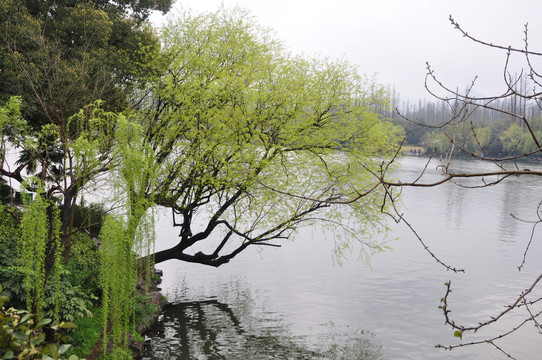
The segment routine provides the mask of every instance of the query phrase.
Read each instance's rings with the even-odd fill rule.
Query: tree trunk
[[[181,248],[180,243],[175,246],[171,248],[159,251],[151,255],[154,259],[154,263],[156,264],[170,260],[186,260],[189,255],[183,254],[183,248]]]
[[[66,263],[68,262],[70,256],[72,243],[72,237],[74,214],[75,203],[77,195],[77,192],[75,188],[72,188],[65,192],[64,197],[64,201],[62,206],[61,215],[61,223],[60,234],[62,242],[63,248],[63,256]]]

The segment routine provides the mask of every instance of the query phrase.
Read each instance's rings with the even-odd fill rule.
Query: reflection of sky
[[[433,349],[436,343],[450,344],[457,343],[452,330],[444,326],[442,315],[437,307],[445,291],[443,283],[451,279],[453,288],[450,305],[457,320],[470,324],[487,319],[513,301],[514,297],[527,287],[542,267],[539,261],[542,245],[534,243],[526,268],[521,272],[517,271],[531,228],[507,215],[512,212],[533,219],[538,201],[534,194],[541,194],[534,181],[526,180],[526,187],[521,179],[482,190],[466,190],[450,184],[431,189],[407,189],[403,200],[406,216],[433,251],[444,261],[455,267],[466,269],[466,274],[455,275],[436,264],[412,235],[401,225],[394,225],[389,238],[400,238],[390,243],[394,250],[372,257],[371,266],[353,260],[342,267],[332,265],[331,253],[332,243],[319,229],[303,230],[296,242],[286,244],[280,249],[265,248],[261,255],[253,249],[218,269],[198,265],[169,262],[158,266],[165,269],[164,289],[171,292],[170,297],[181,296],[186,300],[192,297],[200,300],[215,296],[225,298],[231,287],[239,287],[239,278],[249,290],[265,294],[260,304],[262,311],[282,314],[294,333],[308,335],[323,331],[322,324],[335,323],[338,327],[373,331],[383,346],[383,354],[393,359],[470,359],[487,358],[488,352],[498,360],[498,354],[487,347],[471,347],[448,352]],[[507,350],[521,358],[531,358],[540,353],[539,334],[534,331],[524,333],[504,343]],[[421,166],[420,159],[404,159],[406,169]],[[504,326],[516,325],[520,315],[505,319]],[[480,331],[476,336],[469,336],[465,340],[474,340],[489,333]],[[482,162],[465,162],[464,166],[483,166]],[[175,240],[175,230],[168,240]],[[162,226],[160,231],[167,232],[167,226]],[[181,278],[182,289],[177,288]]]

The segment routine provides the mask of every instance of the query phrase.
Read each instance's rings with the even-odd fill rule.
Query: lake
[[[466,189],[450,183],[433,188],[406,188],[401,201],[405,216],[434,253],[451,266],[465,269],[465,273],[454,274],[437,264],[405,225],[390,222],[391,230],[383,240],[392,249],[371,257],[369,264],[358,260],[356,254],[341,266],[334,263],[332,255],[333,239],[319,228],[303,228],[294,241],[285,243],[281,248],[251,248],[227,264],[215,269],[201,265],[170,261],[157,265],[164,273],[162,288],[171,305],[166,308],[156,329],[150,333],[146,359],[483,359],[507,359],[505,355],[489,344],[463,347],[450,351],[434,348],[436,344],[457,344],[461,342],[444,322],[442,311],[438,308],[447,288],[443,284],[451,279],[453,291],[449,298],[450,314],[458,324],[474,325],[499,313],[519,295],[542,271],[540,235],[536,233],[523,269],[518,271],[533,225],[519,221],[509,214],[527,220],[537,220],[537,206],[542,198],[542,180],[533,177],[507,179],[499,185],[480,189]],[[495,343],[518,359],[534,359],[542,354],[542,343],[537,329],[530,323],[509,337]],[[497,334],[520,324],[527,315],[524,308],[520,312],[509,315],[490,328],[463,337],[463,342],[475,341]],[[157,250],[169,247],[177,241],[176,230],[170,227],[169,213],[163,212],[157,224]],[[404,180],[415,178],[428,159],[418,157],[401,158],[402,169],[396,176]],[[492,164],[480,161],[455,161],[456,167],[468,171],[493,169]],[[439,178],[434,161],[428,168],[427,181]],[[539,289],[532,299],[540,297]]]

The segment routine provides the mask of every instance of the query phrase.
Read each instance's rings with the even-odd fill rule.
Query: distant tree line
[[[402,100],[393,87],[387,87],[390,98],[390,106],[382,110],[382,115],[404,128],[406,140],[405,145],[421,146],[425,148],[426,153],[444,154],[450,151],[452,143],[459,144],[461,148],[474,153],[481,157],[495,157],[527,155],[534,151],[536,147],[529,130],[520,117],[530,118],[532,130],[538,136],[542,136],[542,112],[540,100],[535,98],[530,99],[513,94],[485,100],[483,98],[467,106],[457,99],[429,101],[425,99],[416,101]],[[518,92],[527,93],[530,85],[529,79],[525,76],[517,76],[511,80]],[[459,155],[467,153],[455,151],[454,155]],[[484,149],[484,153],[479,152],[480,147]],[[493,111],[498,108],[503,111]]]

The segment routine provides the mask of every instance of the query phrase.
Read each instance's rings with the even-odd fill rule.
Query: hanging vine
[[[101,272],[103,295],[102,299],[103,317],[104,352],[108,343],[108,333],[111,333],[114,346],[119,347],[124,347],[127,343],[127,334],[132,328],[131,324],[133,316],[133,299],[132,292],[135,285],[132,262],[131,245],[127,236],[125,223],[122,218],[111,215],[107,217],[102,228],[101,236],[102,244]]]
[[[27,295],[27,309],[37,315],[38,319],[42,319],[46,279],[45,261],[54,261],[53,271],[51,275],[55,284],[55,321],[58,321],[58,312],[60,289],[60,283],[59,279],[62,265],[61,255],[59,211],[55,204],[43,196],[43,191],[38,191],[35,198],[27,207],[23,213],[21,224],[22,235],[19,244],[23,271],[25,275],[24,283]]]
[[[138,259],[154,252],[154,212],[152,208],[153,201],[147,194],[154,181],[154,170],[153,160],[148,150],[143,144],[140,125],[120,114],[116,123],[116,149],[119,161],[112,171],[114,175],[113,188],[117,198],[121,198],[124,202],[123,210],[120,214],[108,216],[102,228],[101,237],[102,244],[101,277],[103,292],[103,336],[104,352],[108,351],[113,358],[123,358],[128,345],[128,334],[135,330],[135,293],[138,279],[144,279],[146,285],[149,281],[153,264],[149,261],[143,264]],[[112,352],[107,350],[109,333],[114,348]]]

